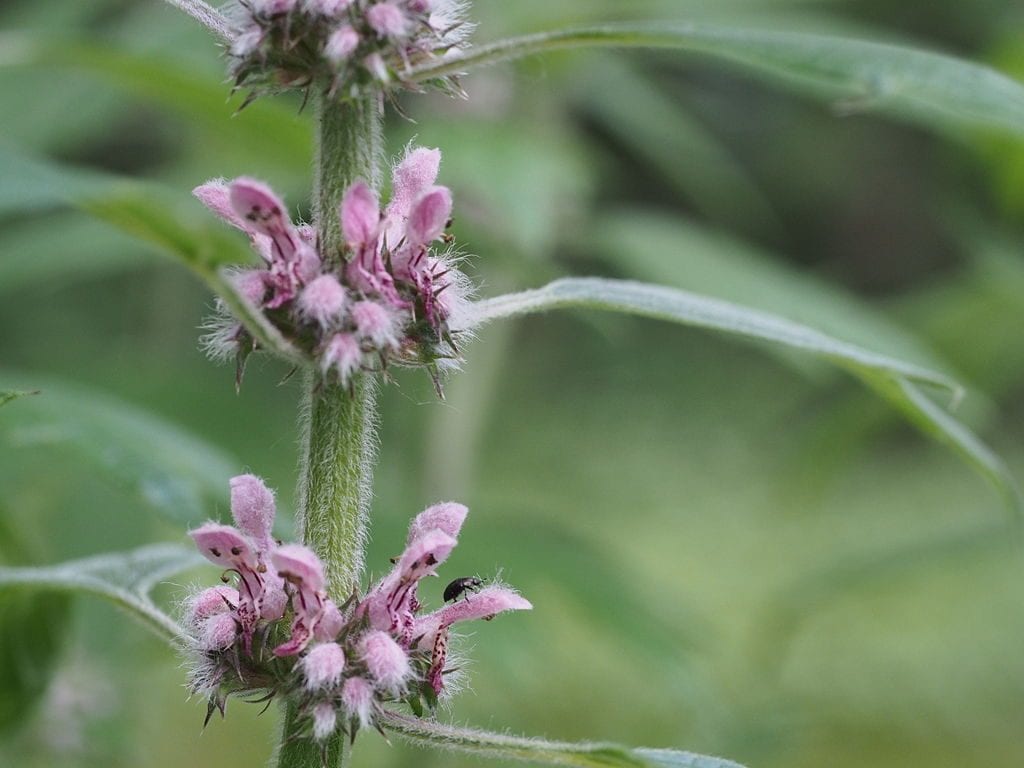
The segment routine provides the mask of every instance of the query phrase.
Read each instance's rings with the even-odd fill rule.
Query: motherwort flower
[[[425,614],[417,590],[422,579],[435,574],[455,546],[468,509],[454,502],[432,506],[412,520],[405,548],[392,569],[362,596],[353,595],[340,607],[326,594],[324,568],[314,553],[302,545],[278,543],[270,535],[275,511],[273,495],[259,478],[248,474],[231,480],[233,526],[210,522],[190,532],[202,555],[224,570],[223,584],[198,591],[186,602],[187,624],[192,632],[192,690],[209,697],[208,718],[216,708],[223,714],[228,696],[237,693],[263,702],[279,696],[292,701],[308,724],[308,737],[322,741],[341,729],[353,737],[359,729],[375,725],[382,707],[407,703],[418,716],[434,708],[439,698],[450,691],[445,678],[453,671],[448,662],[451,627],[460,621],[491,618],[506,611],[530,609],[532,605],[511,588],[497,583],[480,589],[481,578],[459,578],[444,592],[454,602]],[[468,583],[474,591],[461,590]]]
[[[370,88],[418,88],[407,76],[413,66],[451,55],[463,47],[472,28],[464,19],[466,0],[238,0],[230,11],[236,26],[235,38],[229,48],[230,72],[237,87],[252,88],[251,99],[263,92],[294,88],[323,87],[329,95],[344,99],[356,97]],[[461,91],[453,77],[431,83],[448,92],[458,95]]]
[[[438,373],[458,363],[457,339],[467,304],[468,280],[455,266],[457,258],[446,232],[452,212],[452,193],[436,183],[441,156],[437,149],[411,148],[394,170],[391,201],[383,208],[375,191],[361,179],[349,187],[337,212],[345,243],[341,254],[322,254],[316,229],[293,224],[281,199],[264,183],[244,177],[231,181],[213,180],[193,190],[196,197],[223,220],[246,233],[263,263],[262,268],[238,270],[232,276],[235,290],[293,345],[318,363],[325,377],[346,384],[360,370],[384,371],[389,364],[426,367],[436,382]],[[247,357],[259,344],[222,303],[203,341],[212,358],[236,359],[240,378]]]

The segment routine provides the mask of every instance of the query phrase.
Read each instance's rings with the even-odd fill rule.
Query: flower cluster
[[[423,578],[434,574],[455,546],[468,509],[460,504],[444,503],[428,508],[412,521],[405,551],[395,561],[394,569],[361,597],[354,595],[339,607],[327,594],[324,568],[314,553],[302,545],[277,543],[270,535],[275,512],[274,496],[259,478],[244,474],[231,480],[231,508],[236,527],[210,522],[190,532],[201,554],[224,571],[224,584],[199,591],[188,600],[187,619],[195,643],[191,689],[209,697],[208,717],[217,708],[223,713],[228,695],[241,694],[265,701],[279,695],[293,701],[307,719],[310,737],[322,741],[341,728],[353,737],[358,729],[376,725],[376,716],[382,705],[404,701],[418,714],[433,708],[445,689],[450,627],[458,621],[491,618],[505,611],[531,609],[531,604],[510,588],[495,584],[480,589],[481,579],[457,579],[445,593],[456,601],[423,616],[416,589]],[[463,583],[474,591],[462,592]]]
[[[294,226],[283,203],[265,184],[248,178],[211,181],[193,190],[197,198],[228,223],[246,232],[265,265],[261,268],[236,271],[231,278],[239,295],[257,309],[296,348],[319,364],[324,374],[345,384],[360,370],[386,370],[389,363],[425,367],[437,382],[438,373],[458,363],[459,352],[456,342],[467,304],[468,280],[454,265],[456,258],[446,233],[452,210],[452,195],[446,187],[436,185],[441,153],[435,149],[411,148],[394,170],[391,202],[382,210],[377,194],[364,180],[349,186],[338,211],[345,246],[340,254],[322,254],[317,231],[309,225]],[[208,352],[216,359],[236,359],[240,378],[246,359],[259,343],[221,303],[203,341]],[[445,247],[442,253],[434,248],[438,241]]]
[[[413,66],[455,53],[464,44],[472,27],[464,20],[465,0],[239,0],[234,15],[239,29],[229,50],[230,70],[236,86],[252,88],[251,99],[265,91],[322,86],[330,96],[344,99],[357,97],[369,88],[416,87],[406,76]],[[432,84],[454,94],[462,93],[454,79],[447,78]]]

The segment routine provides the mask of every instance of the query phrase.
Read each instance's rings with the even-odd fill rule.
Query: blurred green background
[[[830,766],[1010,767],[1024,765],[1024,563],[996,494],[964,464],[904,425],[896,414],[845,376],[726,339],[640,320],[573,312],[485,328],[440,403],[422,373],[403,373],[385,390],[370,564],[382,573],[412,515],[437,499],[462,499],[473,511],[444,577],[502,572],[535,603],[535,611],[475,627],[468,639],[473,683],[442,716],[479,726],[562,739],[595,739],[721,754],[759,768]],[[414,96],[402,100],[414,122],[390,117],[388,149],[393,156],[411,139],[444,150],[442,180],[456,191],[456,232],[486,295],[536,285],[561,274],[600,274],[665,283],[774,310],[879,350],[927,347],[971,387],[960,413],[1020,472],[1024,377],[1024,143],[882,120],[847,105],[808,101],[697,57],[609,52],[563,54],[468,77],[469,102]],[[182,543],[188,522],[225,513],[228,474],[254,470],[277,488],[286,519],[295,487],[297,388],[280,365],[257,361],[236,397],[232,371],[206,362],[195,339],[212,298],[186,271],[76,212],[41,210],[0,226],[0,381],[45,391],[0,411],[0,557],[39,564],[162,540]],[[288,100],[261,103],[232,118],[217,50],[201,29],[156,0],[8,0],[0,5],[0,141],[62,162],[158,180],[182,195],[208,177],[247,174],[263,177],[308,212],[310,118]],[[0,764],[18,767],[264,765],[276,736],[275,713],[237,702],[203,733],[204,702],[187,699],[180,659],[105,602],[31,599],[3,604],[0,649]],[[882,0],[476,0],[477,41],[598,18],[716,20],[916,43],[988,63],[1024,78],[1024,8],[1006,0],[886,2]],[[160,450],[173,425],[217,447],[224,456],[197,458],[223,485],[209,496],[178,486]],[[369,734],[360,740],[354,766],[464,766],[484,762],[418,750]],[[50,644],[60,649],[52,684],[38,658]],[[2,195],[19,195],[20,181],[0,177]],[[24,689],[40,693],[34,704],[13,696]]]

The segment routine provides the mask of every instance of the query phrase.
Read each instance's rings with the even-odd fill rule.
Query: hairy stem
[[[367,375],[357,376],[348,387],[323,383],[317,373],[309,370],[305,377],[305,398],[300,415],[301,437],[297,516],[297,527],[303,541],[317,553],[326,568],[329,595],[341,602],[357,588],[362,573],[376,443],[376,385]],[[342,239],[337,212],[346,187],[358,177],[378,185],[382,138],[382,114],[378,96],[340,105],[321,97],[317,106],[318,137],[314,194],[315,220],[320,233],[320,247],[323,260],[337,268],[342,262]],[[302,735],[310,720],[290,704],[285,712],[281,744],[278,753],[278,768],[302,768],[341,767],[347,760],[343,733],[338,733],[320,746]]]

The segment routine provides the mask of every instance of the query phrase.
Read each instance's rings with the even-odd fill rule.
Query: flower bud
[[[310,691],[335,686],[340,682],[345,666],[345,652],[337,643],[322,643],[312,647],[301,662],[306,688]]]
[[[324,55],[327,60],[336,65],[348,59],[358,47],[360,42],[359,34],[350,25],[344,25],[331,33],[326,42],[324,49]]]
[[[189,599],[187,615],[190,623],[197,626],[210,617],[219,614],[228,612],[238,605],[239,595],[238,590],[225,585],[204,589]]]
[[[299,309],[305,317],[315,321],[325,328],[340,319],[347,301],[346,291],[335,276],[325,273],[308,284],[299,297]]]
[[[314,707],[313,714],[313,737],[318,741],[322,741],[328,738],[335,730],[337,718],[335,709],[330,702],[320,702]]]
[[[337,637],[344,625],[344,619],[337,605],[331,599],[326,599],[324,603],[322,615],[314,630],[314,635],[315,639],[325,642],[334,640]]]
[[[322,364],[325,372],[334,367],[342,383],[346,383],[352,375],[359,370],[362,360],[362,350],[354,335],[342,333],[334,335],[328,343],[323,353]]]
[[[383,2],[368,8],[365,14],[368,23],[380,37],[400,38],[405,36],[409,29],[409,20],[398,6],[389,2]]]
[[[362,658],[370,674],[380,688],[393,693],[400,691],[411,672],[407,654],[390,635],[384,631],[374,630],[366,634],[360,645]]]
[[[203,625],[200,643],[203,649],[209,651],[217,651],[226,650],[234,643],[238,633],[238,626],[233,616],[229,613],[221,613],[208,618]]]
[[[373,710],[374,694],[372,684],[360,677],[351,677],[344,682],[341,695],[342,704],[347,715],[358,720],[361,727],[366,727],[370,724]]]
[[[390,311],[379,303],[367,299],[356,303],[352,308],[351,315],[359,336],[373,342],[378,348],[391,347],[396,347],[398,343],[396,328],[396,319]]]

